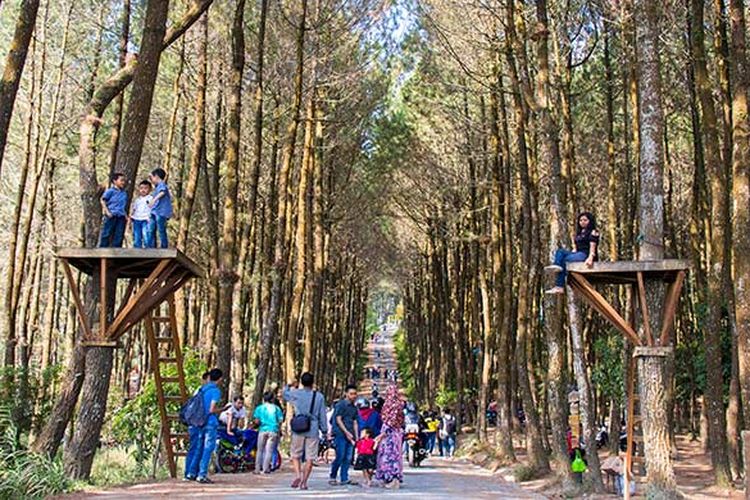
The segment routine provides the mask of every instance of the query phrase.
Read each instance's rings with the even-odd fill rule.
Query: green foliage
[[[155,386],[153,378],[149,378],[140,393],[134,398],[126,403],[114,413],[112,420],[112,436],[116,443],[130,448],[137,464],[141,467],[154,452],[161,424],[160,420]],[[195,351],[185,351],[184,356],[184,365],[186,383],[188,390],[200,386],[201,376],[206,369]],[[176,376],[176,368],[172,366],[162,372],[162,376]],[[177,384],[167,384],[167,390],[177,394]],[[170,412],[175,412],[179,409],[174,405]]]
[[[435,400],[436,404],[442,409],[448,407],[454,407],[458,401],[458,392],[454,389],[450,389],[443,386],[438,391],[436,395]]]
[[[11,407],[4,405],[0,407],[0,498],[43,498],[67,491],[71,484],[65,473],[60,458],[51,459],[45,456],[33,453],[23,446],[19,438],[20,434],[12,416],[13,412]]]
[[[399,328],[394,337],[394,348],[396,353],[399,375],[404,393],[409,400],[413,399],[415,391],[415,383],[412,371],[412,357],[409,346],[406,341],[404,328]]]
[[[594,345],[597,361],[592,371],[592,381],[601,391],[604,396],[608,399],[614,399],[619,402],[623,400],[623,378],[624,372],[623,367],[622,352],[624,348],[624,338],[620,335],[609,331],[609,334],[598,337],[595,341]]]

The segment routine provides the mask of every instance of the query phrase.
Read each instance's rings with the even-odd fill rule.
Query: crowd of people
[[[249,432],[258,432],[254,470],[258,474],[270,474],[272,470],[272,457],[277,453],[284,417],[283,401],[291,405],[294,417],[289,420],[290,440],[290,456],[294,473],[291,487],[307,491],[313,466],[326,462],[327,450],[335,449],[335,458],[330,464],[328,484],[334,486],[360,484],[349,476],[351,468],[362,473],[362,486],[368,488],[375,486],[398,489],[403,481],[403,465],[406,449],[404,429],[417,424],[425,454],[452,457],[456,446],[457,421],[449,408],[444,408],[441,414],[434,410],[418,412],[415,404],[404,401],[397,388],[398,370],[374,366],[366,372],[374,381],[382,378],[388,380],[384,398],[375,387],[368,398],[360,396],[356,385],[350,384],[345,387],[342,397],[329,406],[323,393],[316,389],[314,374],[304,372],[298,380],[290,381],[278,394],[274,389],[263,394],[263,403],[255,408],[250,419],[243,396],[236,394],[226,406],[220,406],[222,373],[218,368],[204,373],[203,383],[190,400],[199,399],[204,418],[189,426],[190,447],[187,456],[184,478],[202,483],[212,483],[208,476],[212,454],[216,448],[217,438],[227,439],[239,445]]]

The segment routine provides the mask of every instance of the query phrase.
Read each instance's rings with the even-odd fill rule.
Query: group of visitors
[[[450,408],[445,407],[441,417],[435,410],[423,411],[422,418],[424,425],[424,431],[427,441],[426,446],[429,454],[434,456],[436,444],[440,457],[453,457],[456,447],[457,421]]]
[[[256,407],[249,423],[243,395],[236,395],[230,404],[224,406],[220,405],[222,394],[220,387],[224,376],[220,369],[215,368],[203,374],[201,387],[197,389],[192,398],[200,398],[201,407],[205,415],[201,425],[188,423],[189,445],[186,461],[184,479],[190,481],[195,480],[201,483],[212,483],[207,475],[220,433],[233,444],[240,444],[246,437],[246,432],[254,432],[250,427],[255,427],[258,433],[254,472],[258,474],[271,472],[271,461],[278,445],[283,414],[273,391],[266,391],[263,396],[263,403]]]
[[[377,366],[366,367],[365,372],[366,378],[373,380],[387,380],[396,383],[398,380],[398,370],[394,369],[388,369],[383,367]]]
[[[292,488],[308,489],[308,481],[319,447],[321,435],[333,438],[336,456],[331,466],[328,483],[333,486],[359,484],[348,476],[350,467],[353,462],[355,470],[362,471],[365,488],[375,484],[397,489],[403,479],[403,471],[401,447],[403,439],[404,406],[395,384],[390,386],[384,400],[375,393],[371,402],[359,397],[356,386],[352,384],[345,388],[344,397],[335,404],[331,413],[327,415],[325,397],[314,388],[314,376],[307,371],[300,378],[300,385],[295,381],[286,386],[283,392],[284,399],[293,404],[296,419],[300,416],[307,417],[307,424],[295,430],[295,420],[292,420],[291,455],[295,476],[291,484]]]
[[[134,248],[157,248],[157,235],[159,248],[168,248],[167,222],[173,215],[172,199],[166,180],[166,172],[161,168],[155,168],[147,178],[138,183],[138,195],[131,204],[128,212],[128,194],[126,190],[127,180],[124,174],[117,172],[110,175],[110,187],[104,191],[100,199],[103,215],[99,243],[99,247],[122,247],[126,227],[129,221],[132,227]]]

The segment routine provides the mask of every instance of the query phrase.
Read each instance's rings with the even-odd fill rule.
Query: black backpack
[[[446,421],[445,424],[445,430],[447,434],[455,434],[456,432],[456,421],[455,417],[451,416],[451,418]]]
[[[313,391],[311,402],[309,410],[307,414],[298,414],[293,417],[290,423],[290,427],[293,432],[298,434],[302,434],[307,432],[311,429],[312,421],[312,415],[314,407],[316,395],[316,391]]]

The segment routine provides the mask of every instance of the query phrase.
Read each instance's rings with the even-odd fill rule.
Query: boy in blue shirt
[[[152,200],[149,205],[151,212],[151,218],[149,223],[147,248],[156,248],[155,234],[158,233],[160,248],[168,248],[168,239],[166,226],[168,220],[172,217],[173,213],[171,195],[168,187],[165,181],[166,173],[163,168],[156,168],[150,174],[149,179],[154,186],[154,190],[152,194]]]
[[[126,223],[126,208],[128,200],[128,196],[124,189],[126,184],[126,180],[124,174],[117,172],[110,175],[111,187],[106,190],[100,198],[103,214],[103,218],[99,243],[99,247],[122,247]]]

